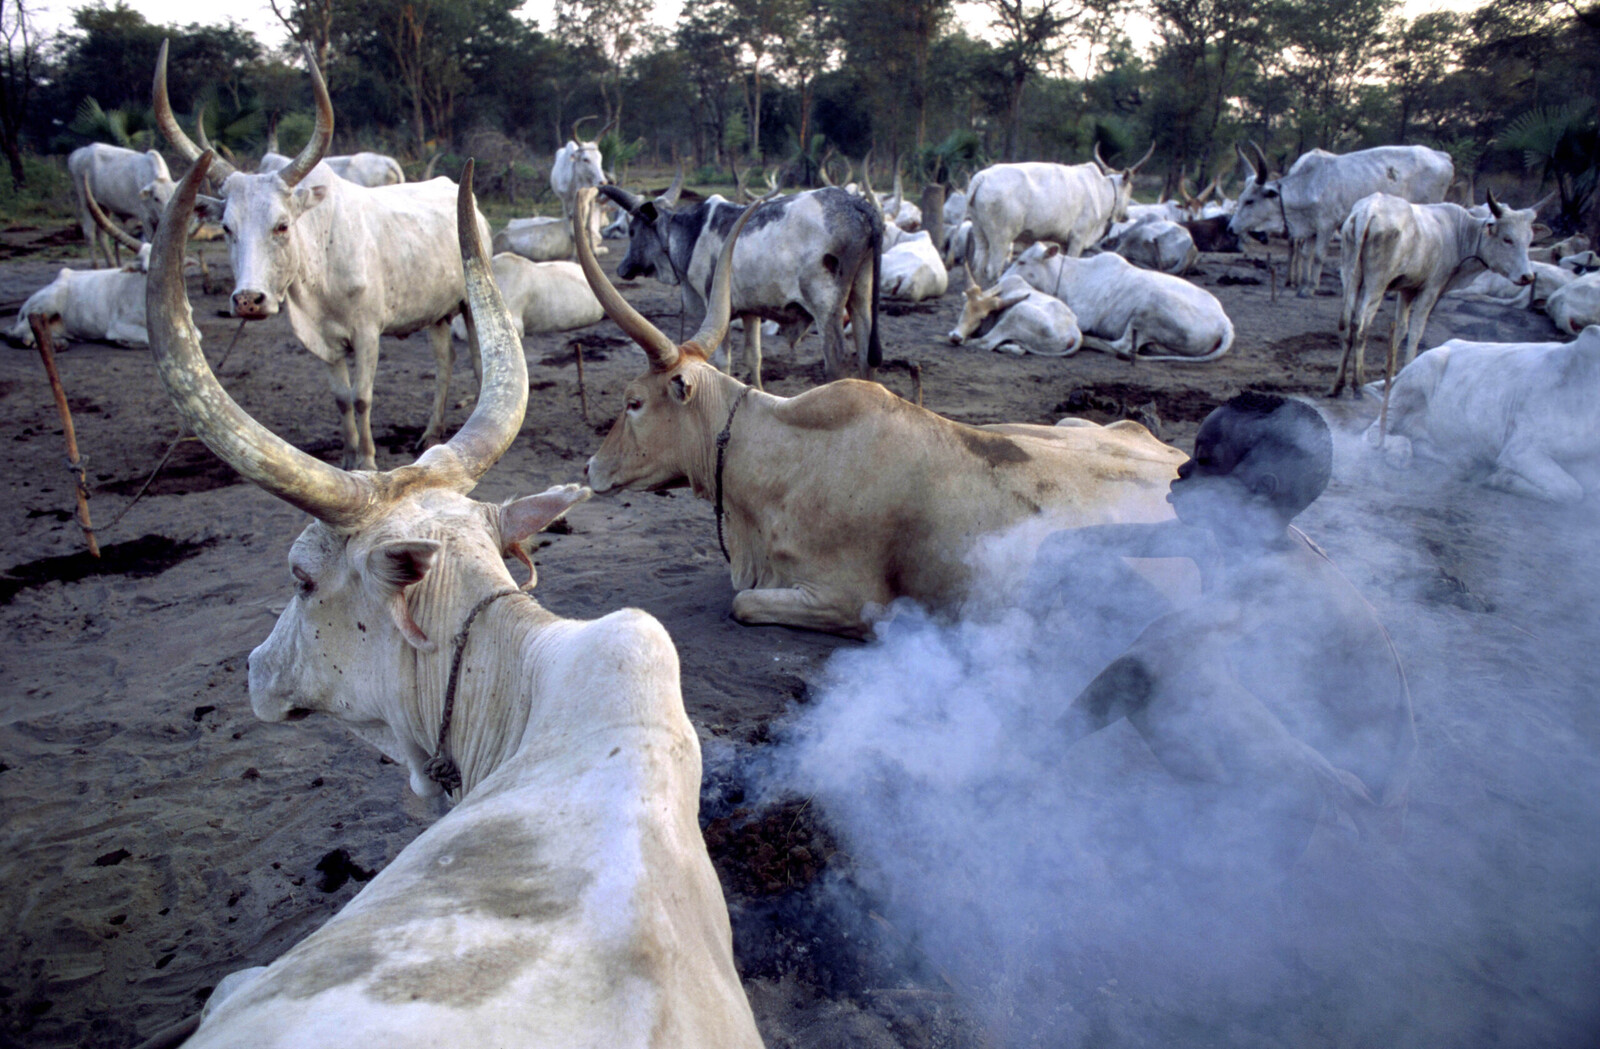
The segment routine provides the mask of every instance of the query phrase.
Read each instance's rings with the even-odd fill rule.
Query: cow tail
[[[1338,331],[1344,332],[1355,323],[1355,311],[1361,299],[1362,286],[1366,278],[1366,267],[1363,261],[1366,240],[1370,225],[1370,216],[1364,208],[1358,215],[1352,215],[1353,222],[1352,236],[1346,237],[1341,229],[1341,260],[1340,273],[1344,294]]]
[[[868,367],[877,368],[882,362],[882,347],[879,329],[879,308],[880,298],[882,245],[884,234],[883,224],[877,220],[869,223],[873,232],[869,242],[872,259],[872,285],[870,311],[870,322],[868,352]]]

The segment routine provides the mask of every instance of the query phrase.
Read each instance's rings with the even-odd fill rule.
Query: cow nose
[[[266,297],[265,293],[257,291],[241,291],[235,293],[232,298],[234,315],[244,318],[258,318],[265,315]]]
[[[1533,284],[1535,280],[1533,273],[1529,273],[1519,277],[1516,283],[1520,286],[1525,286]]]
[[[955,345],[960,345],[964,340],[963,336],[956,330],[952,330],[948,335],[949,341]]]

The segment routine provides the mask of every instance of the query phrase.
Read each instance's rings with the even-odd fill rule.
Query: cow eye
[[[233,230],[231,226],[224,223],[223,228],[224,235],[230,238],[233,236]]]
[[[289,223],[286,221],[280,221],[274,228],[274,233],[277,235],[282,235],[287,233],[289,228]]]
[[[1264,191],[1264,195],[1268,198],[1275,198],[1279,195],[1276,190],[1268,189]]]
[[[629,397],[626,403],[626,410],[631,412],[640,410],[642,407],[642,399],[637,397]]]
[[[315,589],[316,585],[314,580],[304,569],[294,565],[292,572],[296,580],[299,593],[303,596],[309,596]]]
[[[1513,239],[1510,237],[1503,238],[1504,242],[1509,245],[1513,243]]]

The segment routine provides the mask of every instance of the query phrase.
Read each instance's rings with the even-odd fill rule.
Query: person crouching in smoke
[[[1274,395],[1246,391],[1210,413],[1197,433],[1193,457],[1181,465],[1167,497],[1178,519],[1158,524],[1097,526],[1054,533],[1041,547],[1034,574],[1094,557],[1190,557],[1202,572],[1202,597],[1192,605],[1158,616],[1071,701],[1048,740],[1053,749],[1070,744],[1126,717],[1165,769],[1180,782],[1209,785],[1197,833],[1219,833],[1275,866],[1297,861],[1318,825],[1370,824],[1372,815],[1388,812],[1397,828],[1403,810],[1415,737],[1408,687],[1389,637],[1372,608],[1318,547],[1290,522],[1323,492],[1331,475],[1332,439],[1327,425],[1314,407]]]

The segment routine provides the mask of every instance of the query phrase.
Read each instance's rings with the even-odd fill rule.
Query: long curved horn
[[[1257,184],[1261,185],[1271,180],[1271,174],[1270,167],[1261,148],[1255,141],[1251,140],[1250,144],[1255,154],[1254,166],[1257,176]]]
[[[477,403],[469,419],[446,444],[429,449],[416,464],[431,473],[439,471],[462,492],[469,491],[477,481],[510,447],[522,426],[528,397],[528,379],[523,347],[493,275],[492,263],[483,245],[473,189],[474,160],[469,158],[462,172],[458,192],[458,237],[464,269],[467,305],[464,316],[470,340],[478,346],[482,375]]]
[[[600,268],[586,237],[575,237],[574,242],[579,263],[592,290],[610,318],[643,349],[649,360],[652,371],[665,372],[677,365],[680,355],[677,345],[634,308],[611,284]],[[573,227],[582,230],[595,200],[596,190],[592,186],[578,190]]]
[[[279,177],[291,188],[298,184],[323,158],[331,143],[334,127],[334,113],[325,83],[316,64],[314,55],[309,45],[302,45],[311,79],[317,109],[315,129],[311,138],[301,152],[288,167],[279,173]]]
[[[203,153],[178,186],[159,226],[153,246],[147,289],[147,319],[150,342],[157,369],[170,398],[190,428],[216,454],[247,479],[334,527],[354,527],[375,509],[377,493],[373,478],[341,470],[306,454],[262,426],[237,405],[217,381],[203,355],[200,336],[194,325],[181,271],[189,224],[199,186],[214,160],[213,153]]]
[[[204,105],[197,109],[195,116],[196,140],[202,151],[212,151],[220,156],[220,152],[215,148],[206,135],[203,122],[204,114]]]
[[[1102,159],[1098,139],[1094,144],[1093,153],[1093,161],[1103,174],[1113,169]]]
[[[1553,191],[1542,198],[1527,209],[1536,213],[1542,209],[1553,199],[1557,196],[1557,192]]]
[[[736,191],[736,202],[742,205],[750,203],[751,199],[745,181],[749,170],[740,171],[735,163],[733,169]]]
[[[668,208],[676,207],[683,187],[685,176],[684,167],[680,161],[673,181],[664,195],[657,199]]]
[[[1504,210],[1504,206],[1498,203],[1491,188],[1486,191],[1487,195],[1487,205],[1493,217],[1498,220],[1502,217]]]
[[[966,273],[967,290],[982,290],[980,286],[973,275],[971,267],[963,265],[963,268]]]
[[[889,220],[885,211],[879,201],[870,181],[870,171],[871,151],[869,150],[863,161],[862,186],[865,198],[875,210],[881,219],[886,225]]]
[[[833,147],[830,145],[819,163],[819,176],[825,187],[834,188],[835,184],[829,175],[828,170],[828,164],[832,160],[834,153]]]
[[[598,187],[599,191],[621,207],[631,215],[635,215],[645,202],[642,197],[632,194],[620,187],[610,184],[606,184]]]
[[[168,41],[163,39],[158,56],[152,87],[152,104],[157,125],[163,134],[176,150],[188,160],[196,161],[203,152],[181,129],[171,108],[167,85]],[[219,157],[215,157],[212,165],[218,182],[225,182],[236,170],[233,166]]]
[[[731,322],[731,280],[732,258],[736,240],[752,214],[776,194],[769,194],[747,207],[730,231],[720,253],[711,291],[706,315],[699,330],[681,349],[686,351],[692,348],[700,350],[702,356],[708,358],[725,339]]]
[[[580,137],[579,128],[585,123],[589,121],[598,119],[597,115],[592,114],[580,118],[575,121],[572,127],[572,137],[573,141],[582,144],[584,140]]]
[[[1124,172],[1130,177],[1140,169],[1153,155],[1156,144],[1152,141],[1147,151],[1141,158],[1141,159]]]
[[[443,154],[442,150],[435,152],[429,160],[424,173],[423,181],[428,181],[435,177],[435,172],[436,166]]]
[[[86,205],[98,225],[125,247],[135,252],[140,251],[143,245],[141,241],[112,220],[100,207],[94,197],[86,177],[82,186]]]

